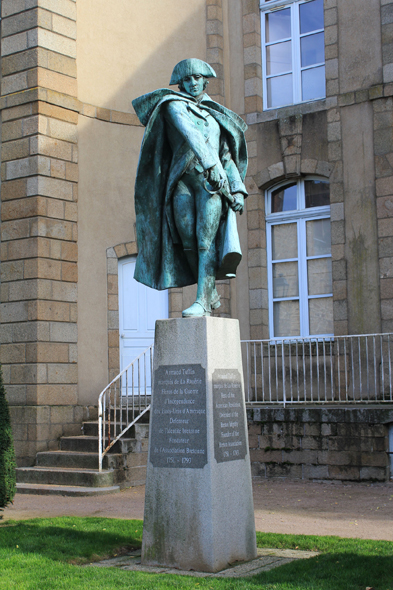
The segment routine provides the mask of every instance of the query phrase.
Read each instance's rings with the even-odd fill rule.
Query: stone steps
[[[149,424],[141,424],[137,423],[128,430],[124,435],[128,438],[134,438],[140,440],[148,435]],[[98,421],[88,421],[83,423],[83,429],[84,435],[98,437]],[[112,437],[114,433],[114,424],[112,421],[110,429]],[[121,430],[118,421],[116,427],[116,434]]]
[[[73,452],[62,450],[58,451],[38,452],[36,458],[36,465],[40,467],[57,467],[64,468],[87,469],[98,469],[98,452]],[[122,454],[111,454],[110,456],[106,455],[103,460],[103,469],[113,469],[121,467]]]
[[[129,421],[130,423],[137,415],[137,411],[130,409],[121,409],[123,410],[117,409],[115,410],[111,409],[110,413],[111,419],[113,422],[115,415],[117,422],[121,416],[123,422]],[[138,420],[138,424],[148,424],[149,422],[150,411],[148,411]],[[142,412],[144,409],[142,406]],[[131,403],[130,406],[131,409]]]
[[[100,472],[98,470],[82,469],[64,468],[42,467],[35,466],[33,467],[23,467],[16,470],[17,483],[30,483],[39,484],[62,485],[92,487],[113,487],[113,471],[107,470]]]
[[[128,468],[129,474],[129,480],[124,487],[130,487],[135,486],[144,485],[146,481],[146,473],[147,469],[146,465],[142,466],[137,466]]]
[[[17,486],[17,492],[24,494],[47,495],[78,496],[94,496],[120,492],[120,486],[102,487],[97,488],[78,486],[61,486],[46,484],[31,484],[19,483]]]
[[[77,452],[81,452],[98,453],[98,438],[95,436],[79,435],[75,436],[61,437],[60,440],[60,450],[64,451]],[[119,452],[119,445],[120,444],[116,443],[113,448],[113,452]]]
[[[88,421],[83,423],[83,434],[76,436],[61,437],[58,450],[41,452],[37,453],[35,467],[21,467],[16,470],[17,478],[17,493],[26,493],[47,495],[51,494],[75,496],[104,494],[119,491],[120,487],[125,487],[145,484],[146,474],[149,424],[136,424],[126,433],[127,437],[117,441],[103,460],[103,472],[98,472],[98,421]],[[113,424],[111,429],[113,437]]]

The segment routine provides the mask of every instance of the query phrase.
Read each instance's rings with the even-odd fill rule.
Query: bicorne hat
[[[198,74],[203,76],[207,78],[216,77],[216,74],[212,67],[207,63],[199,59],[193,58],[189,58],[181,61],[174,67],[169,85],[180,84],[183,79],[188,76]]]

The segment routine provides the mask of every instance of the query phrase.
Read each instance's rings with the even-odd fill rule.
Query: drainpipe
[[[390,468],[390,479],[392,479],[393,481],[393,423],[389,425],[389,450]]]

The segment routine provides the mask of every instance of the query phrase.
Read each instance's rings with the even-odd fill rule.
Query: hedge
[[[0,511],[13,501],[16,490],[16,480],[15,471],[16,465],[9,409],[4,386],[1,365],[0,368]]]

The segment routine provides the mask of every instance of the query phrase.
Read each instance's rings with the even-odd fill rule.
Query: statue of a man
[[[247,192],[243,182],[247,167],[247,152],[244,132],[247,127],[238,115],[214,101],[204,92],[210,78],[216,76],[214,70],[206,63],[198,59],[187,59],[178,63],[173,70],[170,85],[178,84],[179,92],[161,89],[135,99],[133,105],[142,124],[146,126],[139,162],[135,187],[135,200],[138,253],[135,272],[135,280],[157,289],[186,286],[197,282],[197,300],[182,313],[183,317],[209,316],[212,310],[221,306],[214,280],[234,277],[241,255],[234,212],[242,213]]]

